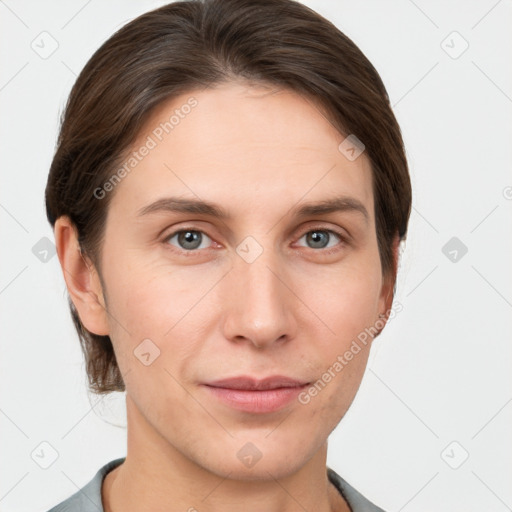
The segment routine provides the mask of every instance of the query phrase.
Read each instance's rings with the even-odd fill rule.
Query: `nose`
[[[249,343],[260,349],[290,340],[296,336],[297,324],[297,319],[295,310],[300,302],[293,294],[286,271],[279,265],[278,259],[271,256],[269,250],[262,253],[254,262],[248,263],[241,258],[235,258],[234,266],[223,281],[225,297],[228,297],[224,314],[224,336],[231,341],[241,343]]]

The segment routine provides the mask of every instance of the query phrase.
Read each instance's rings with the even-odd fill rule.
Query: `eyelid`
[[[300,231],[301,233],[300,238],[306,234],[312,231],[323,231],[335,234],[343,240],[347,242],[350,238],[350,235],[344,230],[340,228],[336,229],[330,226],[323,225],[319,224],[315,224],[307,227]]]

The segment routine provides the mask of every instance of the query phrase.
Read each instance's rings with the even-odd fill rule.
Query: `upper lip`
[[[271,376],[261,379],[257,379],[246,376],[241,376],[223,379],[205,383],[208,386],[221,388],[243,390],[267,390],[280,388],[299,387],[303,386],[308,383],[308,382],[284,376],[277,375],[275,376]]]

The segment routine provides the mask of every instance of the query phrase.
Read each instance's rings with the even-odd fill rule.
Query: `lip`
[[[293,401],[304,388],[308,386],[308,382],[299,380],[284,376],[277,375],[259,379],[246,376],[240,376],[202,384],[209,393],[223,403],[230,407],[244,412],[255,413],[268,413],[278,411]]]

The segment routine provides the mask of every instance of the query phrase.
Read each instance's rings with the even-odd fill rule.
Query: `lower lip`
[[[268,413],[277,411],[283,408],[295,399],[307,386],[307,384],[299,387],[291,387],[257,391],[253,390],[245,390],[222,388],[209,386],[205,386],[209,391],[212,394],[221,401],[231,407],[241,411],[253,413]]]

